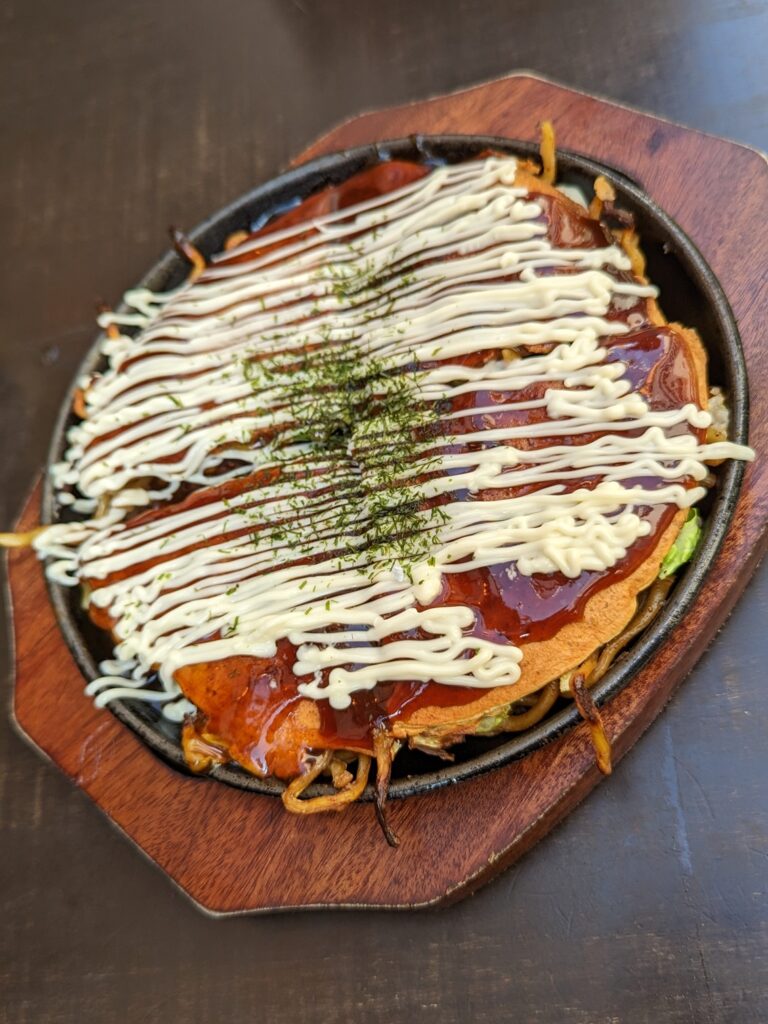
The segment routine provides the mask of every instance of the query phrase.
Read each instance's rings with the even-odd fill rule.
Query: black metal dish
[[[628,176],[578,154],[558,151],[558,183],[579,186],[589,195],[596,175],[605,175],[616,188],[618,205],[634,214],[648,263],[649,276],[659,287],[666,316],[696,328],[706,343],[710,360],[710,380],[725,388],[732,412],[731,440],[746,444],[748,429],[748,396],[745,366],[737,326],[722,288],[697,249],[684,233]],[[189,237],[206,257],[218,252],[231,231],[253,227],[327,185],[340,183],[355,173],[386,159],[399,158],[435,164],[459,162],[491,149],[523,157],[536,157],[539,149],[532,143],[485,136],[417,136],[368,145],[319,158],[289,171],[240,198],[190,232]],[[736,504],[744,469],[742,462],[732,461],[721,468],[708,506],[704,535],[695,557],[681,576],[659,617],[622,655],[592,693],[599,705],[620,692],[667,639],[690,607],[725,536]],[[580,720],[574,705],[553,712],[541,724],[518,736],[472,737],[455,748],[456,762],[436,770],[434,757],[405,750],[396,759],[390,797],[406,797],[475,776],[523,756],[561,735]],[[67,644],[87,680],[99,676],[98,662],[111,655],[108,637],[93,627],[79,607],[79,593],[49,582],[49,592]],[[110,710],[168,764],[186,772],[177,727],[162,717],[157,706],[138,701],[122,700],[111,703]],[[139,285],[160,292],[184,282],[189,265],[171,250],[142,279]],[[256,792],[279,796],[284,784],[274,779],[260,780],[234,765],[219,766],[208,777]],[[65,434],[72,421],[73,387],[65,400],[55,429],[49,462],[58,462],[66,445]],[[43,522],[54,522],[59,514],[48,474],[43,497]],[[99,337],[85,360],[77,376],[100,368]],[[329,786],[314,785],[307,794],[330,792]],[[369,787],[364,799],[373,798]]]

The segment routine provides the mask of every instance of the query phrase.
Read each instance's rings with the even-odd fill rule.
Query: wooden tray
[[[391,822],[401,839],[400,849],[389,849],[376,825],[371,805],[352,806],[342,814],[295,818],[285,813],[279,800],[184,776],[165,766],[107,711],[97,711],[83,695],[83,679],[63,641],[49,603],[40,567],[31,551],[17,551],[8,557],[16,649],[15,717],[20,731],[94,800],[110,818],[204,910],[217,914],[314,907],[414,907],[452,902],[488,880],[532,846],[600,781],[584,725],[525,759],[483,777],[427,795],[391,803]],[[337,128],[306,150],[296,161],[358,144],[416,133],[486,133],[532,140],[542,117],[555,121],[559,144],[626,170],[690,234],[721,280],[740,325],[751,384],[751,443],[761,452],[768,450],[768,361],[761,353],[764,325],[768,320],[768,259],[761,225],[768,202],[768,165],[758,152],[522,74],[428,101],[360,116]],[[726,618],[764,550],[768,504],[768,460],[762,459],[749,468],[731,531],[706,584],[674,638],[603,712],[617,759],[628,750],[662,708]],[[37,524],[39,483],[19,520],[21,530]]]

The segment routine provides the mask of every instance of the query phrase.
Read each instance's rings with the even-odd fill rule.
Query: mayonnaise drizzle
[[[102,344],[109,365],[102,375],[83,383],[88,418],[69,431],[66,458],[52,470],[61,503],[91,514],[106,495],[111,511],[81,523],[54,525],[35,542],[52,578],[62,583],[107,580],[90,598],[115,621],[116,658],[88,688],[100,704],[121,696],[166,700],[166,713],[177,720],[187,708],[173,676],[183,666],[241,655],[271,658],[284,638],[298,648],[294,668],[303,694],[343,709],[353,693],[389,680],[415,680],[484,688],[513,684],[520,676],[521,649],[473,635],[474,613],[469,607],[439,606],[442,576],[507,562],[520,574],[563,572],[567,577],[612,568],[651,527],[637,509],[673,504],[683,509],[701,499],[704,489],[683,482],[704,480],[707,460],[754,457],[750,449],[725,442],[701,446],[689,428],[708,427],[711,416],[692,404],[668,411],[651,411],[599,340],[628,333],[629,326],[606,315],[657,293],[616,273],[631,267],[621,248],[567,249],[550,244],[542,204],[515,185],[516,160],[495,157],[442,168],[394,192],[259,239],[215,259],[195,282],[160,296],[138,289],[125,296],[132,314],[102,316],[101,323],[137,329]],[[254,432],[277,430],[278,443],[293,422],[279,373],[257,387],[247,369],[268,355],[302,353],[309,338],[328,347],[354,345],[361,360],[381,359],[415,377],[423,407],[474,392],[504,392],[505,401],[445,416],[442,436],[414,448],[414,454],[431,460],[425,479],[416,460],[410,475],[425,498],[440,497],[446,519],[435,532],[429,556],[409,570],[372,564],[364,549],[339,557],[340,547],[354,548],[366,524],[364,502],[339,537],[334,529],[334,507],[348,499],[350,467],[315,461],[313,484],[299,510],[287,475],[223,501],[212,492],[204,503],[137,526],[125,521],[127,512],[176,495],[181,485],[209,486],[281,465],[273,443],[253,444]],[[544,343],[555,345],[547,354],[471,367],[457,361],[471,353]],[[302,529],[302,516],[314,520],[298,558],[289,542],[262,541],[264,526],[286,518]],[[528,484],[541,488],[525,495],[467,502],[462,496]],[[535,409],[546,412],[545,422],[510,424],[500,414]],[[515,400],[515,394],[541,381],[548,385],[539,399]],[[317,458],[306,444],[288,448],[298,465]],[[157,668],[164,693],[143,688],[152,669]],[[568,443],[573,437],[607,430],[611,432],[581,445]],[[565,491],[565,483],[597,477],[598,485]],[[282,242],[280,249],[259,255],[266,242]],[[419,630],[419,638],[389,640]]]

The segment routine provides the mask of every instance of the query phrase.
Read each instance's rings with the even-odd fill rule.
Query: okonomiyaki
[[[253,230],[239,231],[209,260],[179,236],[192,270],[183,285],[162,294],[136,289],[125,296],[128,313],[103,312],[103,370],[79,380],[66,453],[52,473],[63,521],[43,528],[32,539],[53,581],[81,588],[87,614],[113,638],[114,655],[86,690],[102,706],[118,698],[152,700],[180,725],[185,758],[194,772],[232,761],[257,776],[285,779],[284,804],[293,811],[339,810],[360,796],[373,770],[381,807],[394,756],[404,745],[444,757],[465,737],[528,730],[559,701],[574,700],[592,725],[598,760],[609,771],[610,755],[589,690],[621,650],[652,619],[701,532],[698,508],[713,480],[712,465],[754,454],[728,440],[726,397],[708,382],[706,350],[694,329],[665,320],[658,291],[645,272],[640,239],[603,178],[587,200],[557,187],[551,143],[540,164],[497,152],[444,166],[386,159],[312,195]],[[321,775],[332,780],[331,795],[306,796],[307,786]]]

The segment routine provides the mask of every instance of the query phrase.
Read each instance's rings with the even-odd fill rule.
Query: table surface
[[[26,1023],[243,1020],[250,1013],[271,1024],[408,1020],[601,1024],[760,1022],[768,1020],[768,765],[765,755],[768,697],[764,682],[768,569],[762,568],[729,622],[674,701],[616,773],[524,860],[474,897],[447,910],[404,914],[327,912],[216,921],[204,916],[105,821],[95,807],[0,722],[0,1022]],[[0,318],[0,529],[9,527],[39,466],[64,389],[93,335],[93,309],[99,301],[115,301],[165,247],[164,225],[187,226],[270,175],[325,129],[359,111],[442,92],[524,68],[768,150],[767,0],[634,1],[405,0],[231,0],[211,6],[196,0],[107,0],[62,4],[44,0],[6,0],[0,18],[1,223]],[[7,706],[10,660],[3,623],[1,672]]]

